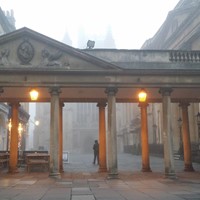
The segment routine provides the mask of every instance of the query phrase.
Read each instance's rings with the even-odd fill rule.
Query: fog
[[[73,47],[85,48],[86,44],[80,45],[81,36],[91,40],[103,40],[108,33],[109,29],[115,44],[114,48],[127,49],[138,49],[141,47],[145,40],[153,36],[165,20],[169,11],[173,9],[179,0],[169,0],[165,1],[157,0],[121,0],[117,1],[111,0],[103,0],[99,1],[95,0],[56,0],[58,1],[50,0],[22,0],[18,1],[10,0],[0,0],[0,5],[3,10],[13,10],[16,23],[16,28],[27,27],[62,42],[67,33]],[[96,43],[96,48],[103,48]],[[107,46],[104,48],[112,48],[112,46]]]

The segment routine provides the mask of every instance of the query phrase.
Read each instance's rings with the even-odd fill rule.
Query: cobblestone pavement
[[[69,154],[69,163],[65,163],[64,166],[65,171],[62,175],[62,179],[54,179],[49,177],[47,172],[36,172],[26,173],[24,168],[20,168],[20,172],[16,174],[9,174],[2,170],[0,172],[0,200],[148,200],[199,200],[200,198],[200,164],[194,164],[195,172],[183,172],[183,161],[175,160],[175,166],[177,175],[177,179],[168,179],[164,178],[163,173],[164,168],[163,159],[159,158],[151,157],[150,161],[152,172],[141,172],[141,157],[127,154],[122,154],[118,155],[119,178],[117,179],[110,180],[106,178],[107,173],[98,173],[98,166],[92,164],[93,155],[77,155]]]

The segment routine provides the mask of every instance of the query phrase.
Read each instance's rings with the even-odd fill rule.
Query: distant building
[[[68,32],[66,30],[66,32],[62,41],[62,42],[66,44],[80,49],[84,49],[87,48],[87,44],[88,40],[96,41],[95,42],[95,47],[93,48],[113,49],[117,48],[114,40],[111,26],[108,26],[103,35],[90,34],[86,34],[85,30],[83,27],[79,27],[77,34],[77,43],[71,39]]]
[[[6,103],[0,103],[0,150],[9,150],[9,135],[10,133],[9,120],[11,112],[10,111],[10,106]],[[27,127],[29,117],[28,110],[28,104],[22,103],[20,108],[19,111],[19,124],[20,130],[19,135],[20,145],[19,149],[24,150],[26,145],[26,139],[28,132],[28,125]],[[11,11],[3,11],[0,7],[0,35],[6,34],[15,30],[16,30],[15,26],[15,22],[14,13],[11,9]],[[4,91],[0,91],[0,93],[2,92]]]
[[[199,50],[200,48],[200,11],[199,13],[200,5],[200,1],[198,0],[180,0],[179,2],[173,10],[169,12],[167,17],[165,21],[157,32],[153,37],[149,39],[143,44],[142,49],[170,49],[195,50]]]
[[[16,29],[15,26],[15,22],[14,13],[12,9],[9,13],[9,11],[4,12],[0,7],[0,35],[1,35],[14,31]]]
[[[64,43],[70,46],[72,46],[72,41],[67,31],[66,30],[63,40]]]

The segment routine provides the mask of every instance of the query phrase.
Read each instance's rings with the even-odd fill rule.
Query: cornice
[[[162,46],[162,48],[167,49],[168,49],[170,45],[175,43],[180,36],[181,34],[182,36],[183,31],[187,29],[188,29],[188,28],[190,25],[200,14],[199,9],[200,11],[200,7],[197,8],[191,13],[190,14],[187,18],[187,20],[182,23],[177,29],[166,41]],[[198,24],[199,26],[200,28],[200,23]]]
[[[149,49],[153,48],[160,49],[169,49],[170,45],[174,43],[183,31],[184,30],[188,28],[188,27],[192,22],[200,13],[199,14],[200,6],[200,2],[197,6],[181,9],[175,9],[169,12],[169,13],[165,21],[157,32],[150,40],[151,40],[150,44],[145,47],[145,43],[143,44],[144,48]],[[167,31],[171,25],[171,24],[173,20],[177,15],[183,14],[185,13],[189,13],[189,14],[185,22],[180,25],[174,33],[163,43],[161,47],[157,47],[157,44],[161,44],[160,42],[166,36]]]

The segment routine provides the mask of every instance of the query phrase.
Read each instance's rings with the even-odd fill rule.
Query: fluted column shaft
[[[58,178],[60,178],[60,159],[59,152],[60,154],[59,146],[60,124],[60,113],[59,104],[60,104],[59,100],[59,96],[60,92],[59,88],[55,87],[51,88],[50,87],[51,101],[51,110],[50,129],[50,176]]]
[[[163,135],[164,153],[165,171],[165,176],[168,178],[174,178],[176,177],[174,165],[173,148],[173,142],[171,128],[171,97],[170,97],[172,90],[171,88],[161,88],[160,91],[161,95],[162,93],[162,98],[163,116]]]
[[[60,102],[59,107],[59,118],[60,116],[59,125],[59,149],[60,165],[60,172],[61,172],[65,171],[63,169],[63,111],[64,103]]]
[[[107,93],[108,103],[108,121],[107,140],[107,154],[108,174],[108,178],[117,178],[118,176],[118,172],[117,153],[117,144],[116,125],[116,98],[115,96],[117,92],[117,89],[115,88],[107,88],[105,92]]]

